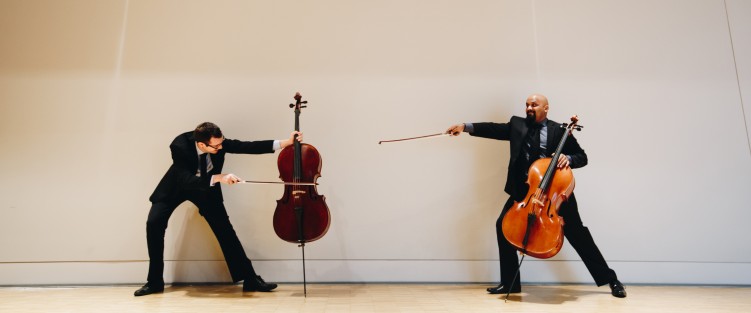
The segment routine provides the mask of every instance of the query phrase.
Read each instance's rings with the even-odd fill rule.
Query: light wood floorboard
[[[627,286],[628,297],[624,299],[612,297],[607,286],[600,287],[580,285],[525,285],[523,293],[511,296],[507,303],[502,296],[487,294],[484,289],[489,286],[474,284],[309,284],[307,298],[303,297],[303,286],[299,284],[282,284],[276,291],[269,293],[252,292],[242,293],[240,285],[167,286],[164,293],[138,297],[131,295],[140,286],[46,287],[0,287],[0,312],[30,313],[35,312],[239,312],[553,312],[683,312],[751,312],[751,287],[650,286]]]

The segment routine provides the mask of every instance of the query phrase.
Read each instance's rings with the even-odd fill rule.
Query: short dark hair
[[[196,142],[200,142],[208,144],[211,138],[222,138],[223,134],[218,126],[210,122],[205,122],[198,125],[194,131],[194,138]]]

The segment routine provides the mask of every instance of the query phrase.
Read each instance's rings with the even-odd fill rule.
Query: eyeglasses
[[[223,142],[225,138],[223,136],[222,139],[222,143],[221,141],[218,145],[214,146],[207,143],[203,143],[207,146],[212,148],[216,150],[219,150],[222,146]]]

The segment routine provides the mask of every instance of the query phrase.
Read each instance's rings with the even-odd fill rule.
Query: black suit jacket
[[[222,149],[216,154],[208,154],[213,165],[213,169],[204,177],[195,176],[199,169],[199,159],[192,131],[178,135],[170,145],[171,154],[173,162],[150,197],[150,202],[166,202],[177,201],[184,197],[186,191],[194,193],[198,196],[204,197],[212,201],[223,201],[220,184],[218,182],[213,186],[209,186],[211,175],[221,173],[226,153],[256,154],[273,153],[273,140],[255,141],[250,142],[230,139],[225,139],[222,145]]]
[[[506,140],[510,142],[510,154],[507,179],[504,190],[515,199],[519,200],[525,196],[527,191],[526,178],[526,174],[528,170],[522,147],[524,143],[523,139],[526,135],[529,129],[524,118],[513,115],[508,123],[473,123],[474,131],[470,134],[477,137],[490,138],[500,140]],[[577,168],[585,166],[588,163],[587,156],[576,140],[573,136],[569,136],[562,150],[562,153],[571,157],[570,168]],[[549,119],[547,121],[547,151],[546,155],[552,156],[566,130],[560,127],[562,125]]]

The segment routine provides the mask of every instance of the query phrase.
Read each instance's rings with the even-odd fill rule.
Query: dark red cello
[[[322,159],[318,151],[314,146],[294,140],[294,144],[283,149],[278,156],[278,166],[280,173],[280,178],[286,183],[313,183],[313,185],[286,185],[282,198],[278,200],[273,219],[274,230],[281,239],[293,243],[298,243],[302,250],[304,286],[306,296],[305,259],[304,249],[305,243],[317,240],[325,235],[330,225],[330,213],[325,201],[325,197],[317,193],[315,182],[320,175],[322,164]],[[301,109],[306,107],[307,101],[303,101],[299,91],[294,97],[296,104],[290,104],[290,108],[294,108],[295,116],[295,131],[299,131],[299,117],[301,113]]]
[[[557,168],[557,164],[566,141],[573,130],[581,130],[582,126],[578,125],[578,118],[575,114],[571,119],[571,123],[562,125],[566,130],[560,141],[552,158],[542,158],[535,161],[529,168],[527,182],[529,189],[527,194],[522,201],[514,203],[505,215],[502,221],[503,236],[523,255],[520,264],[524,259],[524,255],[545,259],[555,256],[562,248],[564,235],[563,231],[564,219],[557,214],[561,204],[568,199],[574,189],[575,182],[571,167]],[[518,270],[508,291],[512,289],[518,275]]]

